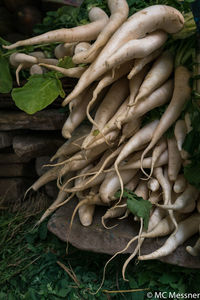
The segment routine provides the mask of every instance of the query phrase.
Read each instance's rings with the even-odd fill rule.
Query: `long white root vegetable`
[[[101,50],[102,48],[107,42],[111,36],[120,26],[127,18],[128,17],[129,9],[128,5],[126,0],[108,0],[108,6],[110,10],[111,14],[111,15],[107,24],[102,31],[101,31],[96,40],[92,45],[89,50],[73,57],[73,61],[76,63],[89,63],[93,61],[97,56]]]
[[[163,31],[156,31],[154,32],[149,34],[141,39],[134,39],[129,41],[112,54],[106,61],[106,65],[107,65],[109,69],[121,64],[127,61],[138,58],[143,58],[149,55],[153,52],[158,49],[166,42],[167,38],[167,33]]]
[[[106,13],[101,9],[97,7],[93,7],[89,13],[89,18],[91,23],[67,29],[65,28],[55,30],[24,40],[17,42],[8,46],[3,46],[4,48],[9,49],[13,49],[20,46],[26,46],[38,44],[48,43],[61,42],[68,43],[84,41],[88,41],[95,40],[98,35],[107,23],[108,21],[108,17]]]
[[[128,42],[129,40],[134,39],[142,38],[148,33],[152,32],[159,29],[171,33],[177,32],[183,27],[184,21],[183,17],[179,11],[171,7],[163,5],[154,5],[141,10],[133,15],[125,22],[123,24],[112,36],[96,59],[84,73],[80,78],[78,83],[72,92],[67,97],[63,102],[63,107],[67,104],[80,93],[89,85],[95,80],[109,70],[106,64],[106,60],[121,46]]]
[[[167,140],[168,144],[169,161],[168,164],[168,174],[169,178],[171,181],[175,181],[177,178],[179,172],[181,168],[182,163],[182,159],[179,151],[177,145],[176,139],[173,137]]]
[[[139,58],[134,60],[134,65],[131,71],[128,76],[128,78],[129,80],[133,78],[136,74],[142,70],[144,66],[153,61],[161,54],[162,50],[161,48],[153,52],[149,55],[143,58]]]
[[[171,74],[173,70],[173,57],[170,52],[166,51],[165,50],[157,59],[154,63],[152,67],[145,78],[141,86],[138,94],[136,100],[135,98],[135,103],[145,98],[158,88],[164,83],[165,83]]]
[[[158,125],[155,131],[154,132],[152,139],[150,143],[143,153],[141,158],[141,162],[145,156],[155,145],[162,136],[177,119],[180,115],[183,107],[186,102],[189,98],[191,93],[191,89],[189,85],[189,80],[191,75],[187,68],[183,67],[184,66],[180,66],[176,68],[175,73],[175,81],[173,95],[171,100],[170,103],[162,116]]]
[[[200,214],[195,213],[186,219],[182,221],[178,224],[178,229],[176,233],[171,235],[170,236],[166,241],[163,246],[154,252],[150,254],[144,255],[138,257],[139,260],[156,259],[160,257],[166,256],[172,253],[178,246],[182,245],[185,241],[196,233],[198,232],[200,220]]]

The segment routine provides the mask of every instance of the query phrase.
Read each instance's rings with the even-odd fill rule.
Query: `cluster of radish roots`
[[[133,242],[138,241],[134,252],[125,263],[123,269],[123,277],[128,262],[139,252],[138,260],[155,259],[170,254],[199,230],[200,218],[200,204],[199,191],[187,182],[183,174],[183,167],[191,161],[189,155],[182,147],[187,134],[191,129],[189,113],[182,114],[185,103],[191,98],[191,89],[189,85],[190,71],[184,66],[174,66],[174,58],[170,52],[163,49],[169,34],[179,32],[183,27],[184,19],[180,12],[171,7],[163,5],[151,6],[140,11],[128,18],[128,6],[125,0],[107,1],[111,14],[109,18],[100,8],[93,8],[90,12],[91,23],[71,29],[58,30],[7,46],[8,50],[20,46],[38,44],[49,42],[60,42],[55,51],[58,58],[69,54],[78,67],[66,70],[40,61],[41,66],[61,72],[67,76],[80,78],[73,90],[63,101],[63,106],[69,104],[70,113],[62,129],[62,134],[67,140],[57,151],[52,158],[52,168],[39,178],[30,188],[36,191],[50,181],[57,180],[59,191],[57,198],[42,216],[39,224],[55,210],[75,197],[80,201],[73,213],[71,224],[77,211],[82,225],[87,226],[92,224],[95,209],[100,205],[108,208],[102,218],[102,226],[109,229],[108,219],[116,218],[120,220],[126,218],[130,213],[123,195],[124,189],[132,191],[138,196],[153,203],[147,231],[143,227],[143,220],[135,216],[135,222],[141,222],[140,233],[131,240],[123,251]],[[140,255],[140,248],[145,238],[152,238],[168,236],[163,246],[154,252],[146,255]],[[148,121],[147,113],[160,106],[165,107],[162,117]],[[188,245],[186,249],[191,255],[198,255],[200,251],[199,239],[195,246]],[[170,139],[165,133],[172,127]],[[81,124],[86,118],[92,125]],[[120,198],[116,198],[116,193],[121,190]]]

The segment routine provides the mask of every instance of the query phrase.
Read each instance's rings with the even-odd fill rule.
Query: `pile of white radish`
[[[19,68],[37,64],[44,68],[58,71],[67,76],[79,78],[78,82],[71,93],[64,99],[63,106],[69,104],[70,113],[62,129],[62,134],[67,140],[58,150],[51,160],[55,164],[30,187],[35,191],[50,181],[57,180],[59,190],[58,197],[41,218],[40,223],[55,210],[76,196],[80,202],[73,213],[72,220],[77,210],[82,226],[88,226],[92,224],[94,212],[99,205],[108,207],[102,218],[102,223],[105,228],[109,228],[107,220],[113,218],[124,219],[130,214],[123,196],[124,189],[132,191],[138,196],[153,204],[147,231],[142,228],[143,219],[134,218],[142,223],[140,233],[130,241],[126,248],[135,240],[139,241],[136,249],[124,265],[123,276],[128,262],[139,252],[144,239],[169,236],[161,248],[150,254],[137,256],[139,260],[154,259],[168,255],[189,238],[199,231],[200,219],[200,192],[187,182],[183,174],[183,166],[189,162],[189,154],[181,147],[190,128],[187,115],[182,119],[182,111],[191,94],[189,83],[191,74],[185,66],[174,67],[174,58],[171,53],[163,49],[169,34],[177,33],[182,29],[184,22],[182,14],[173,7],[162,5],[154,5],[137,12],[128,18],[128,6],[125,0],[107,0],[111,14],[109,18],[100,8],[93,8],[88,15],[92,23],[69,29],[61,29],[46,33],[5,47],[11,49],[22,46],[54,42],[60,42],[54,52],[58,59],[70,55],[77,67],[69,69],[60,68],[38,56],[32,54],[30,62],[25,56],[22,61],[19,53],[12,57],[12,63]],[[145,115],[153,109],[164,105],[167,106],[162,117],[144,124]],[[191,255],[200,255],[200,240],[194,245],[188,245],[186,249]],[[165,133],[173,126],[173,136],[169,139]],[[91,126],[80,124],[86,119],[90,120]],[[121,189],[121,196],[117,199],[115,193]]]

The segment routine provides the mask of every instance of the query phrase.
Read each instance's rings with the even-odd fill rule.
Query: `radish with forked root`
[[[147,153],[155,146],[158,141],[162,136],[177,119],[180,115],[183,107],[186,102],[189,98],[191,93],[191,89],[189,85],[189,80],[191,75],[187,68],[183,67],[184,66],[180,66],[176,68],[175,73],[175,82],[173,95],[171,100],[170,103],[162,116],[158,125],[154,132],[152,139],[150,143],[143,153],[141,159],[141,163]]]
[[[164,83],[165,83],[171,74],[173,70],[173,57],[170,52],[166,51],[160,55],[154,63],[152,67],[145,78],[141,86],[138,94],[135,100],[135,103],[145,98],[158,88]]]
[[[144,255],[138,257],[139,260],[144,260],[155,259],[166,256],[172,253],[178,246],[182,245],[185,241],[196,233],[198,232],[200,220],[200,214],[195,213],[186,219],[182,221],[178,224],[178,229],[176,233],[171,235],[170,236],[166,241],[162,247],[150,254]]]
[[[130,40],[114,52],[106,61],[106,65],[107,65],[109,69],[132,59],[141,58],[143,58],[147,56],[153,52],[158,49],[166,42],[167,38],[167,33],[163,31],[155,31],[140,39],[134,39]]]
[[[184,21],[183,17],[179,11],[169,6],[161,5],[154,5],[141,10],[134,14],[114,33],[101,52],[95,60],[81,77],[78,83],[73,90],[67,97],[63,102],[63,106],[67,105],[68,103],[80,93],[95,80],[108,71],[108,66],[106,65],[106,61],[118,48],[126,43],[132,39],[136,39],[144,37],[146,34],[154,31],[159,29],[171,33],[179,31],[183,27]]]
[[[127,0],[108,0],[108,6],[111,12],[111,15],[107,24],[98,36],[96,40],[92,45],[90,49],[84,53],[82,53],[79,55],[74,56],[73,59],[75,63],[83,63],[81,62],[88,63],[94,61],[104,45],[105,45],[111,36],[120,26],[127,18],[128,17],[129,9],[128,5],[126,1]]]
[[[182,162],[181,156],[179,151],[177,145],[176,139],[174,137],[167,139],[168,147],[169,158],[168,167],[168,174],[169,178],[171,181],[175,181],[177,178],[177,176],[181,168]]]
[[[66,43],[66,42],[70,43],[74,42],[87,41],[95,40],[98,35],[107,23],[108,21],[108,17],[106,13],[101,9],[97,7],[93,7],[89,12],[89,18],[91,23],[84,25],[79,26],[72,28],[64,28],[51,31],[25,40],[19,41],[13,44],[6,46],[2,46],[7,49],[13,49],[20,46],[27,46],[31,45],[47,43],[62,42]]]
[[[158,49],[147,56],[143,58],[139,58],[134,60],[134,65],[131,71],[128,76],[129,81],[130,80],[139,72],[144,68],[144,66],[153,61],[161,54],[162,50],[161,48],[159,49]]]

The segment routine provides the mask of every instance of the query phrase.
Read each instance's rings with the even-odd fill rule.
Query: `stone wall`
[[[24,196],[25,191],[45,170],[41,165],[48,163],[49,159],[64,142],[65,141],[61,134],[61,129],[65,120],[66,120],[67,114],[61,107],[61,99],[56,100],[54,103],[44,110],[33,115],[29,115],[17,109],[10,95],[1,95],[0,96],[0,199],[4,198],[6,202],[14,201]],[[53,197],[57,193],[56,184],[48,184],[45,188],[48,194]],[[66,93],[70,93],[73,82],[69,82],[65,88]]]

